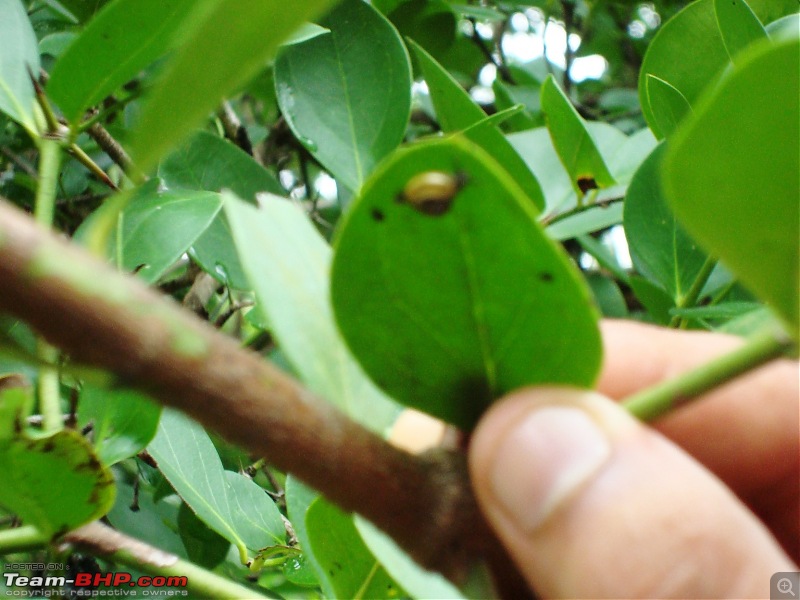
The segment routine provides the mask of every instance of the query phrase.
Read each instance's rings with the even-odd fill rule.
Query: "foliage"
[[[387,435],[403,404],[428,412],[468,432],[492,400],[522,385],[553,382],[592,387],[602,360],[598,324],[600,315],[743,334],[778,326],[798,338],[798,143],[798,18],[793,0],[620,3],[581,0],[454,3],[447,0],[306,0],[296,2],[0,0],[0,196],[40,216],[54,213],[53,226],[178,301],[285,370],[369,429]],[[53,350],[40,343],[25,324],[0,316],[0,516],[34,526],[49,538],[104,515],[113,526],[270,597],[479,597],[493,593],[479,573],[462,589],[416,565],[370,524],[346,514],[295,480],[213,437],[178,412],[162,411],[143,395],[73,369],[67,359],[53,386]],[[65,150],[63,164],[43,159],[54,141]],[[8,375],[32,382],[36,399],[27,385],[3,387]],[[64,411],[84,429],[60,427]]]

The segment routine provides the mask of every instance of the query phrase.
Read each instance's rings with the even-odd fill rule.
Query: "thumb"
[[[521,390],[492,409],[475,430],[470,449],[470,469],[476,495],[488,519],[534,590],[545,597],[737,597],[769,597],[769,581],[773,572],[797,570],[766,529],[730,491],[699,464],[659,434],[636,421],[614,402],[594,393],[563,388]]]

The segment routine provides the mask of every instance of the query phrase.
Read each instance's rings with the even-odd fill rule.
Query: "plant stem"
[[[702,266],[686,295],[679,299],[676,304],[676,308],[681,309],[694,307],[702,291],[718,262],[716,258],[709,256]],[[688,326],[689,318],[683,317],[676,315],[670,321],[669,326],[674,328],[677,327],[684,329]]]
[[[110,178],[76,143],[71,143],[67,151],[97,177],[107,186],[114,191],[119,191],[118,187]]]
[[[0,531],[0,555],[5,555],[32,550],[43,547],[48,541],[48,537],[40,533],[38,529],[29,525]]]
[[[625,399],[622,404],[632,415],[646,422],[651,421],[710,390],[773,359],[781,356],[789,349],[793,347],[793,342],[782,332],[772,327],[753,336],[741,347],[686,373],[632,395]]]
[[[93,522],[67,534],[62,541],[86,548],[95,554],[109,560],[155,576],[174,577],[187,577],[187,591],[203,598],[258,598],[265,597],[255,590],[241,585],[175,556],[149,546],[141,541],[129,537],[98,522]],[[24,526],[0,531],[0,555],[4,555],[41,548],[50,542],[49,536],[43,534],[33,526]]]
[[[57,182],[61,160],[61,149],[58,141],[44,137],[41,140],[38,172],[39,176],[34,211],[35,221],[45,227],[50,228],[53,222]]]
[[[257,591],[239,584],[196,565],[134,539],[99,522],[95,521],[66,535],[64,541],[86,548],[93,553],[120,564],[151,575],[169,577],[186,577],[187,581],[186,589],[190,594],[205,598],[235,599],[246,598],[260,598],[265,597]]]
[[[579,205],[560,213],[542,218],[540,222],[545,228],[558,222],[586,211],[595,208],[605,208],[613,204],[624,201],[624,197],[619,197],[617,198],[611,198]],[[578,200],[581,202],[582,198]]]
[[[43,418],[42,429],[47,432],[55,432],[64,427],[60,404],[59,377],[58,367],[52,366],[58,362],[58,351],[40,338],[37,345],[37,356],[48,366],[41,366],[39,370],[38,394],[39,408]],[[41,139],[39,170],[39,177],[34,212],[35,219],[42,226],[50,228],[53,222],[57,182],[62,155],[59,141],[45,137]]]

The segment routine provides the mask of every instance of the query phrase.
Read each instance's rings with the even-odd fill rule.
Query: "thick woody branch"
[[[0,200],[0,310],[25,321],[77,363],[103,368],[115,374],[122,384],[145,391],[165,405],[175,407],[231,441],[305,481],[346,510],[360,513],[393,537],[418,562],[459,582],[475,559],[486,559],[496,565],[511,564],[483,519],[473,497],[463,454],[442,451],[416,456],[401,451],[354,422],[257,355],[131,277],[117,272],[80,249],[37,226],[28,216]]]

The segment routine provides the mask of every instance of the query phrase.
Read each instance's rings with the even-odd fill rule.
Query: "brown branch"
[[[99,123],[95,123],[86,129],[86,132],[97,144],[123,171],[136,184],[144,182],[147,178],[136,166],[121,144]]]
[[[464,454],[441,450],[416,456],[401,451],[354,422],[264,360],[135,279],[115,271],[77,247],[38,227],[23,213],[0,200],[0,310],[27,322],[50,342],[68,353],[74,361],[114,372],[121,383],[146,392],[164,404],[177,408],[257,456],[264,456],[279,469],[293,473],[346,510],[362,514],[393,537],[419,563],[460,583],[475,560],[488,559],[507,595],[520,598],[525,588],[512,564],[483,519],[471,492]]]

